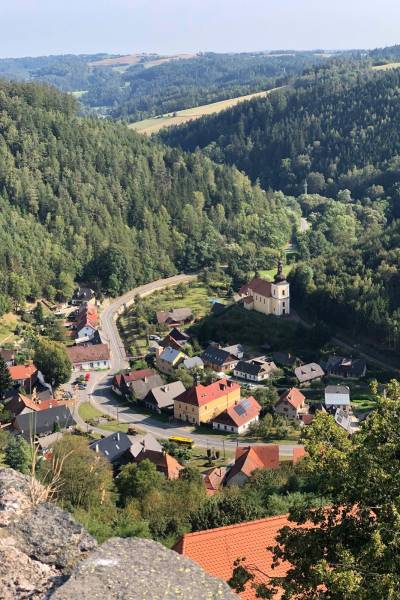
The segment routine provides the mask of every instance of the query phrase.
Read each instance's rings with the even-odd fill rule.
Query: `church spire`
[[[278,265],[277,274],[276,274],[274,279],[275,283],[286,281],[286,278],[283,272],[283,263],[281,259],[278,261]]]

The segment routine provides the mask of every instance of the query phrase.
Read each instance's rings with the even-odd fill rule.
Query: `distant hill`
[[[52,85],[63,91],[73,92],[79,99],[82,109],[101,115],[132,122],[159,115],[259,92],[286,83],[288,79],[299,75],[307,67],[324,63],[331,58],[321,53],[305,52],[294,52],[273,54],[259,53],[226,54],[206,53],[197,55],[181,54],[167,56],[139,53],[125,56],[101,54],[97,55],[72,55],[14,59],[0,59],[0,76],[11,80],[38,81]]]
[[[199,148],[216,161],[235,165],[249,175],[253,181],[260,180],[263,187],[283,190],[287,193],[303,193],[306,181],[310,193],[336,194],[339,189],[349,188],[357,195],[364,194],[372,184],[381,184],[390,191],[394,179],[391,169],[396,167],[400,150],[400,71],[396,69],[375,72],[370,69],[370,62],[337,64],[333,67],[311,70],[291,88],[262,99],[256,99],[214,116],[206,117],[160,133],[161,137],[166,143],[191,151]]]

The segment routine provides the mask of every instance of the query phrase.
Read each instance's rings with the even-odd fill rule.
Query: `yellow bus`
[[[194,444],[194,440],[190,438],[185,437],[173,436],[172,436],[167,439],[171,442],[173,442],[181,446],[189,448],[192,448]]]

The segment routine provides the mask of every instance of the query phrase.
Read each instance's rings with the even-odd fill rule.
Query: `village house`
[[[174,399],[185,391],[185,387],[181,381],[175,381],[175,382],[164,384],[160,386],[152,388],[148,393],[144,399],[143,402],[147,408],[160,414],[164,412],[173,414],[174,404]]]
[[[38,375],[38,371],[37,367],[33,364],[29,365],[16,365],[8,367],[9,372],[14,386],[17,387],[24,387],[27,392],[30,393],[37,381]]]
[[[344,407],[350,407],[350,387],[343,385],[328,385],[325,389],[325,405],[327,409],[333,408]]]
[[[156,366],[161,372],[165,374],[172,375],[174,371],[187,357],[187,356],[183,351],[174,349],[170,347],[166,347],[163,351],[159,351],[156,355]]]
[[[11,413],[12,417],[15,417],[23,412],[37,411],[41,411],[58,406],[64,405],[66,403],[55,399],[49,390],[43,390],[42,394],[38,393],[35,389],[30,397],[24,394],[18,393],[14,394],[10,400],[5,402],[6,409]]]
[[[75,306],[80,305],[83,303],[91,304],[95,304],[95,292],[91,289],[87,287],[80,287],[75,290],[72,299],[71,304]]]
[[[184,360],[182,364],[182,366],[188,370],[204,370],[204,365],[203,361],[200,357],[196,356],[194,357],[190,357]]]
[[[287,515],[264,518],[257,520],[190,533],[185,533],[173,548],[176,552],[192,560],[198,564],[210,575],[224,581],[228,581],[232,576],[234,563],[240,557],[245,557],[245,565],[251,565],[251,571],[255,574],[254,582],[258,584],[267,583],[273,578],[281,578],[285,576],[290,566],[287,562],[281,562],[276,566],[270,548],[276,545],[279,531],[285,527],[293,528],[294,524],[288,520]],[[249,580],[245,586],[245,590],[238,596],[243,600],[257,600],[256,590],[252,586],[253,581]]]
[[[76,424],[69,408],[64,406],[58,406],[39,411],[23,412],[16,417],[12,425],[16,431],[22,434],[25,439],[29,442],[37,437],[48,435],[57,431],[62,431],[72,429]]]
[[[224,379],[206,386],[199,384],[194,386],[175,398],[174,405],[174,417],[179,420],[184,421],[198,425],[201,423],[208,423],[225,410],[236,403],[240,400],[240,386],[236,383]]]
[[[137,435],[131,438],[132,444],[130,450],[130,454],[134,460],[143,450],[150,450],[154,452],[163,453],[163,448],[161,445],[153,435],[147,433],[143,435]]]
[[[153,369],[140,369],[142,370],[131,371],[119,373],[114,376],[112,384],[112,390],[118,395],[129,396],[131,392],[130,385],[131,383],[136,381],[143,380],[157,374]]]
[[[226,467],[213,467],[202,473],[207,495],[210,496],[214,495],[222,488],[225,476],[227,471]]]
[[[244,355],[244,349],[242,345],[240,344],[235,344],[233,345],[227,346],[222,348],[222,349],[238,359],[239,360],[243,359]]]
[[[226,485],[244,485],[251,475],[257,469],[277,469],[279,466],[279,446],[271,444],[249,447],[239,447],[236,449],[235,462],[227,474],[225,481]]]
[[[181,470],[185,468],[173,457],[164,451],[158,452],[152,450],[148,450],[144,448],[133,461],[139,464],[144,460],[148,460],[154,464],[157,471],[165,476],[169,480],[179,479]]]
[[[238,362],[238,358],[225,350],[214,345],[211,345],[202,353],[201,358],[205,366],[217,372],[225,372],[233,370]]]
[[[97,330],[98,326],[98,315],[97,310],[95,306],[85,303],[81,305],[79,310],[75,325],[76,333],[77,338],[85,338],[90,340],[94,335]]]
[[[189,335],[181,331],[177,328],[173,327],[159,344],[161,347],[165,348],[169,346],[180,350],[188,343],[190,339]]]
[[[15,363],[15,351],[10,349],[2,348],[0,350],[0,356],[1,356],[8,367],[13,366]]]
[[[347,406],[337,407],[334,417],[336,423],[341,427],[350,435],[352,435],[357,432],[360,428],[360,420],[354,414],[351,408]]]
[[[278,265],[278,270],[273,283],[258,277],[254,277],[251,281],[240,288],[238,295],[243,300],[245,309],[252,310],[268,315],[282,316],[290,314],[290,286],[283,273],[283,266],[281,260]]]
[[[356,359],[337,356],[330,356],[326,364],[325,370],[327,375],[345,379],[358,379],[365,376],[367,367],[364,359]]]
[[[265,357],[261,357],[246,361],[239,361],[234,370],[234,376],[243,379],[254,382],[260,382],[265,380],[279,370],[273,361]]]
[[[274,408],[275,412],[290,419],[299,419],[303,415],[308,414],[309,408],[306,403],[306,399],[305,397],[298,388],[290,388],[280,396],[280,397]]]
[[[295,369],[294,372],[300,384],[308,384],[312,381],[321,380],[324,376],[324,372],[320,365],[316,363],[309,363],[300,366]]]
[[[114,467],[118,467],[131,461],[130,449],[132,445],[132,442],[129,436],[123,432],[116,432],[104,438],[96,440],[88,445],[94,451],[103,455]]]
[[[130,396],[135,400],[140,402],[143,401],[151,390],[156,387],[162,386],[164,382],[160,375],[156,373],[147,377],[147,376],[143,378],[132,381],[129,385],[130,392]]]
[[[261,409],[261,407],[253,396],[241,400],[221,413],[212,420],[213,429],[240,434],[244,433],[249,430],[251,425],[258,422]]]
[[[167,311],[158,311],[156,314],[157,323],[161,325],[165,325],[172,328],[178,327],[182,325],[191,323],[193,319],[193,314],[191,308],[178,308]]]
[[[110,368],[110,354],[108,344],[98,344],[96,345],[86,345],[74,346],[66,348],[67,353],[71,361],[75,371],[86,371],[100,369],[105,370]]]

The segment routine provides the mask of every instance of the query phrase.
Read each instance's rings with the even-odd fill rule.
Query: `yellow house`
[[[159,370],[163,373],[168,374],[173,374],[174,369],[178,367],[188,356],[183,352],[170,347],[166,347],[161,353],[156,355],[156,365]]]
[[[279,262],[277,275],[276,273],[273,283],[255,276],[249,283],[244,285],[239,291],[239,295],[244,301],[244,308],[248,310],[253,310],[268,315],[282,316],[290,314],[290,286],[283,273],[283,267],[281,262]]]
[[[240,385],[225,379],[224,379],[207,386],[200,385],[194,386],[174,399],[174,417],[179,420],[186,421],[198,425],[209,422],[228,408],[240,401]]]

